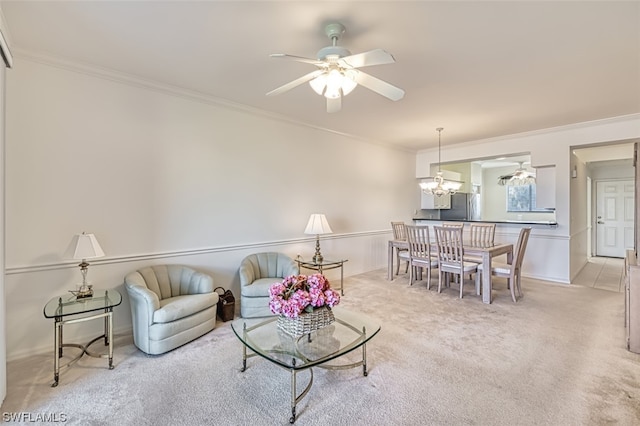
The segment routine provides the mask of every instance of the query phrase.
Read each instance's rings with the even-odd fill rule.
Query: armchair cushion
[[[206,309],[213,306],[217,307],[218,293],[210,293],[208,294],[197,294],[180,296],[164,299],[160,301],[160,308],[155,310],[153,314],[153,323],[168,323],[188,316],[192,314]]]

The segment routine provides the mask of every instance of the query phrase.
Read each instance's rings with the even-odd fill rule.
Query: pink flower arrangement
[[[304,312],[311,312],[316,308],[324,306],[332,307],[339,304],[340,298],[339,293],[330,288],[330,282],[321,274],[314,274],[309,276],[301,275],[292,275],[287,277],[280,283],[275,283],[271,285],[269,291],[270,299],[269,306],[272,313],[282,315],[291,318],[295,318]]]

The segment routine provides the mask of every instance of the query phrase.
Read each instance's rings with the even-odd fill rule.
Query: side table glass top
[[[92,297],[77,299],[75,295],[71,294],[67,294],[53,298],[44,306],[44,317],[49,318],[60,317],[100,310],[102,310],[120,305],[122,298],[121,294],[116,290],[112,289],[106,290],[98,290],[94,289],[94,294]]]
[[[241,318],[233,321],[231,325],[234,332],[244,345],[257,354],[285,368],[292,369],[304,369],[330,361],[354,350],[365,344],[380,331],[381,327],[379,322],[362,314],[352,312],[340,307],[333,307],[335,322],[314,332],[298,337],[292,337],[277,328],[277,316],[264,318]],[[295,365],[291,362],[295,358]]]
[[[342,266],[343,263],[348,261],[346,260],[329,260],[325,259],[321,262],[316,262],[312,260],[304,261],[306,260],[296,259],[296,263],[297,262],[301,268],[302,267],[313,269],[317,269],[319,267],[326,269],[333,269],[330,267],[337,267]]]

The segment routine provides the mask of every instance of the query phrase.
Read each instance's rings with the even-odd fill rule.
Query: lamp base
[[[320,250],[319,235],[317,235],[316,238],[315,254],[313,258],[312,258],[315,264],[317,264],[322,263],[323,259],[323,257],[321,254]]]
[[[90,298],[93,296],[93,290],[91,285],[87,286],[82,286],[77,290],[70,290],[70,291],[77,299]]]

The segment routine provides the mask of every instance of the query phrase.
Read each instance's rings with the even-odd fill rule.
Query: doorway
[[[608,181],[602,180],[596,182],[596,223],[596,256],[600,256],[624,258],[626,249],[634,247],[634,192],[634,180],[614,180]]]

